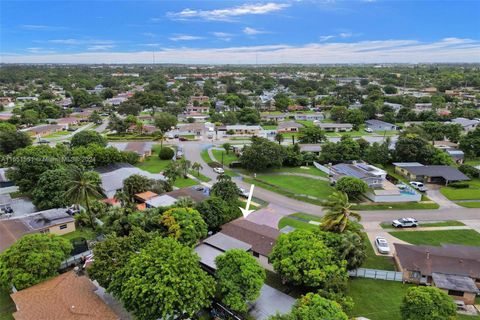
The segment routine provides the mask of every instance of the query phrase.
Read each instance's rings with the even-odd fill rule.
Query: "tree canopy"
[[[86,146],[93,143],[98,145],[102,147],[106,147],[107,143],[107,140],[102,135],[95,131],[91,130],[85,130],[77,133],[73,136],[70,143],[71,147],[75,147]]]
[[[407,291],[400,308],[402,317],[403,320],[449,320],[455,318],[457,308],[452,298],[438,288],[432,287],[423,287],[417,286],[415,287],[410,287]]]

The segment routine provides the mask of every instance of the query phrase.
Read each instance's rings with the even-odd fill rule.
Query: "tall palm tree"
[[[178,162],[180,162],[179,164],[183,172],[184,177],[187,178],[188,170],[190,169],[191,165],[191,161],[187,160],[183,158]]]
[[[203,167],[200,163],[196,162],[195,161],[192,165],[192,169],[197,171],[197,177],[199,177],[200,173],[199,171],[203,169]]]
[[[339,191],[334,191],[322,205],[326,209],[326,213],[322,220],[321,229],[325,231],[331,231],[339,233],[343,233],[346,229],[351,223],[350,218],[354,218],[358,221],[362,220],[360,215],[349,208],[353,205],[349,203],[348,195],[346,193]]]
[[[284,137],[281,133],[277,133],[275,136],[275,142],[276,140],[279,144],[279,145],[284,141]]]
[[[73,167],[71,170],[71,174],[70,178],[66,183],[67,190],[64,195],[71,202],[75,204],[81,204],[85,205],[90,225],[95,231],[96,227],[95,218],[90,206],[91,200],[102,198],[104,195],[100,185],[101,181],[98,173],[91,171],[86,171],[80,167]]]

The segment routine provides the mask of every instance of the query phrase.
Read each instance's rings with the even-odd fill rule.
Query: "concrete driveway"
[[[384,229],[380,226],[378,222],[363,222],[362,224],[364,227],[366,233],[371,244],[374,249],[375,254],[379,256],[394,256],[394,248],[393,244],[395,243],[406,244],[410,244],[406,242],[394,237],[388,233],[388,230]],[[388,242],[390,249],[390,254],[383,254],[379,253],[376,247],[374,238],[378,236],[384,237]]]
[[[296,212],[287,208],[276,205],[276,204],[271,203],[266,207],[258,210],[250,214],[247,218],[248,220],[261,225],[266,225],[273,228],[278,229],[278,224],[281,218],[289,215]]]
[[[440,208],[462,208],[462,207],[451,201],[444,196],[440,191],[440,189],[438,185],[428,185],[427,187],[428,189],[426,193],[429,198],[435,202],[439,204]]]

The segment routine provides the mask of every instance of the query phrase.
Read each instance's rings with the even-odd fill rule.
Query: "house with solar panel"
[[[421,200],[421,195],[419,193],[409,186],[404,184],[400,185],[395,185],[387,179],[387,172],[375,166],[362,162],[357,162],[355,161],[351,163],[342,163],[334,165],[330,168],[330,181],[335,184],[340,178],[347,176],[353,177],[363,180],[368,186],[368,191],[363,195],[374,202],[417,202]]]

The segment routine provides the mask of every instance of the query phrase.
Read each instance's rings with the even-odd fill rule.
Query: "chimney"
[[[430,259],[430,252],[428,251],[426,251],[426,259]]]

